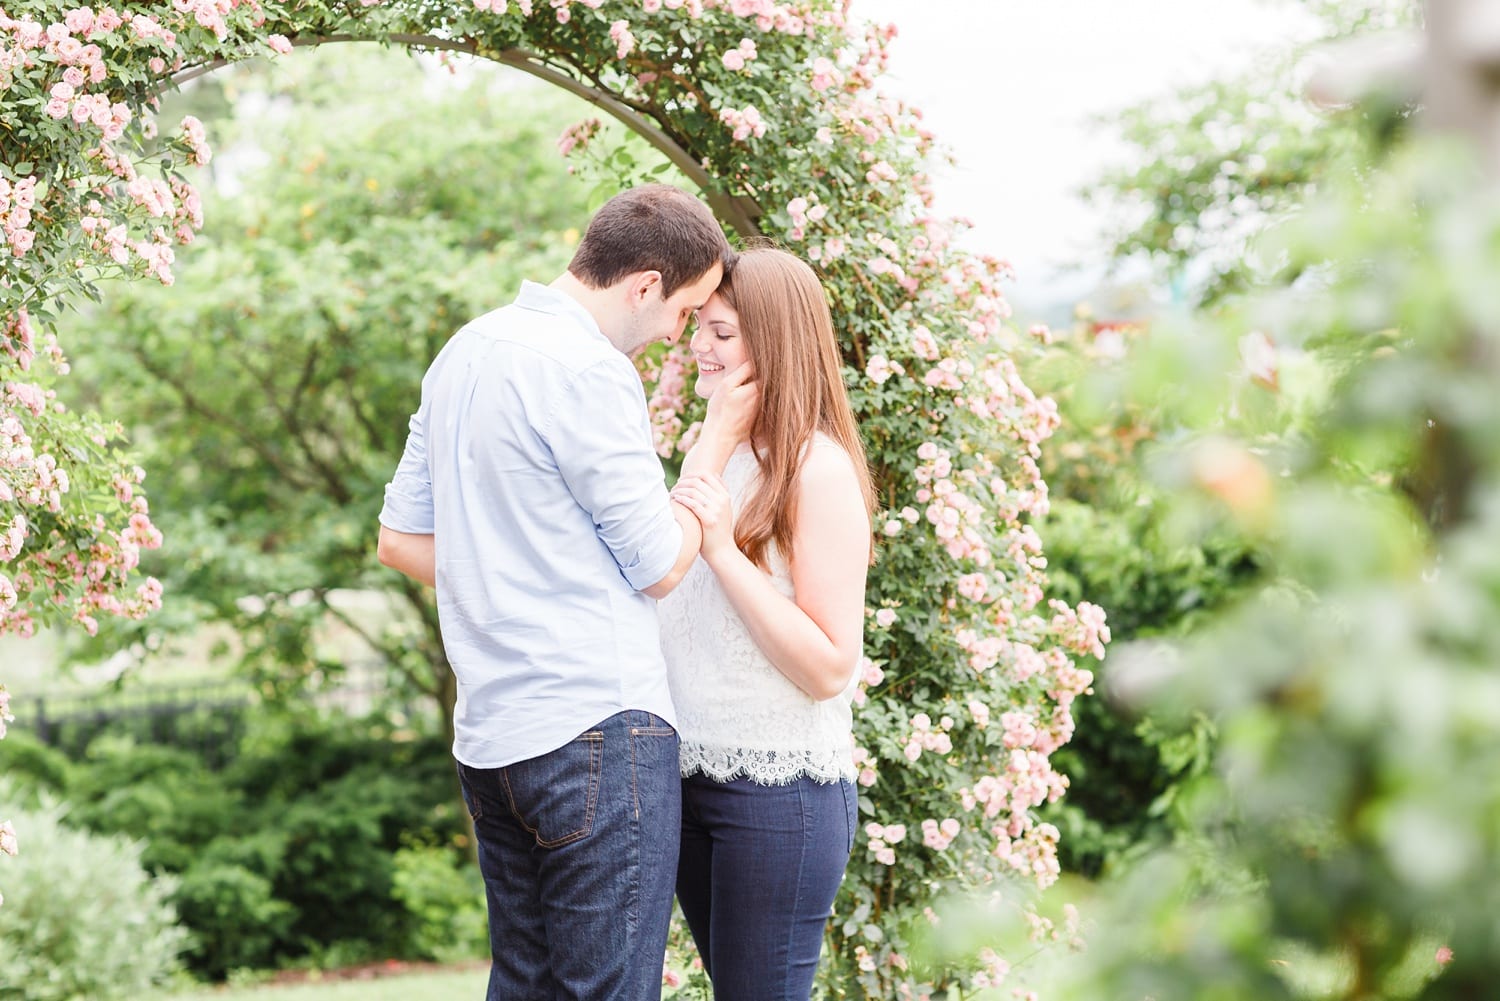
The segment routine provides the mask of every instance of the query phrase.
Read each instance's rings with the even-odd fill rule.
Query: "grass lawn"
[[[293,985],[267,985],[232,988],[207,988],[188,993],[161,996],[157,1001],[465,1001],[483,999],[488,979],[488,968],[486,964],[469,969],[426,971],[363,979],[328,979],[321,981],[307,981]]]

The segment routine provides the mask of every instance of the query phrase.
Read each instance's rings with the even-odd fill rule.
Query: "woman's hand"
[[[711,473],[684,475],[671,490],[671,497],[692,512],[701,524],[703,532],[701,554],[709,564],[727,551],[734,549],[732,502],[727,488],[719,476]]]

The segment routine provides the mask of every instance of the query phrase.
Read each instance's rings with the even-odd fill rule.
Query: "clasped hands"
[[[704,559],[711,564],[728,549],[734,549],[732,501],[727,487],[720,476],[712,473],[684,475],[672,488],[670,497],[692,512],[702,526],[703,538],[700,552]]]

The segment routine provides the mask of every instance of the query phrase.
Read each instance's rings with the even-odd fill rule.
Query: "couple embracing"
[[[621,193],[594,215],[566,272],[549,285],[524,283],[515,302],[470,321],[444,346],[423,379],[420,405],[380,516],[380,561],[435,587],[446,653],[457,679],[454,756],[478,840],[493,955],[488,1001],[636,1001],[658,997],[674,889],[719,1001],[807,1001],[828,916],[854,841],[856,817],[850,707],[861,646],[873,492],[846,392],[827,301],[814,271],[792,254],[763,247],[734,254],[711,212],[674,186],[648,185]],[[708,399],[707,419],[670,492],[652,443],[644,391],[630,358],[654,342],[677,343],[692,318],[698,394]]]

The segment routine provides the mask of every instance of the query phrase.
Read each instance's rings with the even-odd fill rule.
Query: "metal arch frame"
[[[563,89],[591,103],[642,137],[663,154],[704,194],[717,217],[746,240],[761,234],[755,220],[761,215],[760,206],[750,197],[730,195],[718,190],[702,165],[650,120],[602,89],[580,81],[547,65],[533,53],[517,48],[507,48],[496,53],[482,52],[474,41],[456,41],[435,36],[397,33],[382,38],[405,46],[462,52],[480,58],[486,58],[517,69]],[[293,46],[311,47],[329,43],[376,41],[353,33],[294,39]],[[208,63],[192,67],[172,76],[172,83],[179,85],[229,64],[233,60],[217,59]]]

